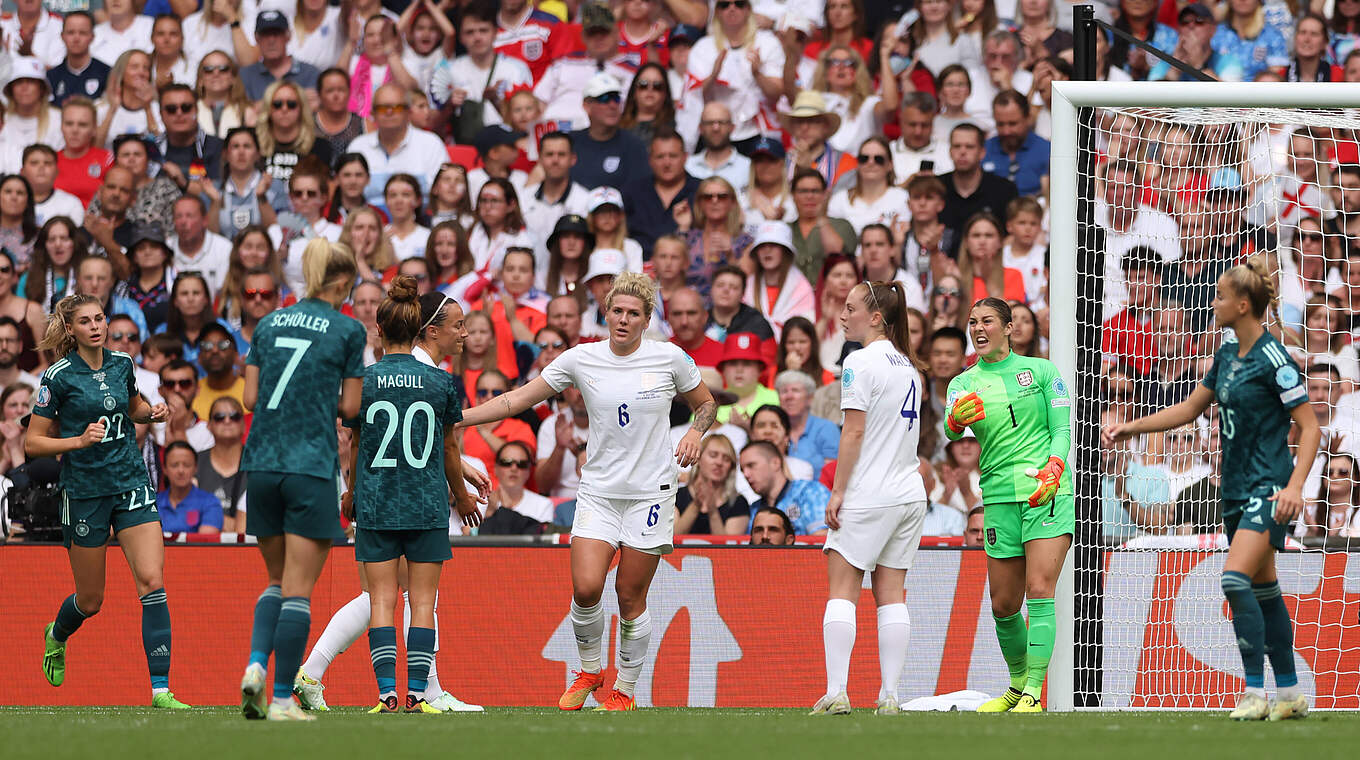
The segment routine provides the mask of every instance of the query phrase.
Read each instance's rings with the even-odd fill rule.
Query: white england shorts
[[[676,512],[675,505],[675,493],[671,493],[647,499],[605,497],[578,492],[576,509],[571,533],[573,537],[594,539],[606,542],[616,548],[621,545],[645,553],[661,555],[673,551],[673,529]]]
[[[880,566],[896,569],[909,569],[919,546],[927,504],[925,500],[892,507],[863,509],[842,509],[839,514],[840,528],[829,531],[824,546],[824,552],[836,551],[851,565],[863,571],[871,571]]]

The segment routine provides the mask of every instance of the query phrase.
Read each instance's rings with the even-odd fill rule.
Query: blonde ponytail
[[[103,310],[99,299],[89,295],[73,294],[59,300],[48,319],[47,327],[42,339],[36,347],[37,351],[50,352],[59,357],[64,356],[77,348],[77,341],[68,329],[78,309],[86,305],[94,305]]]
[[[1233,267],[1225,273],[1224,277],[1240,297],[1245,297],[1251,302],[1253,313],[1256,317],[1261,318],[1278,307],[1279,297],[1267,258],[1262,255],[1253,255],[1240,264]]]
[[[357,266],[353,253],[348,247],[332,243],[324,238],[315,238],[307,243],[302,255],[302,267],[306,289],[306,298],[318,298],[330,285],[343,280],[348,288],[357,275]]]

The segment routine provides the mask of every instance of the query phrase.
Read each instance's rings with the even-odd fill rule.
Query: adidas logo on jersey
[[[1259,514],[1252,517],[1252,523],[1259,525],[1264,523],[1263,522]]]
[[[160,657],[170,656],[170,651],[167,645],[161,644],[148,655],[154,657],[162,656]]]

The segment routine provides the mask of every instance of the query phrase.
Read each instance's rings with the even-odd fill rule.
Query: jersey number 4
[[[287,337],[277,337],[274,342],[275,348],[288,350],[292,352],[265,407],[271,411],[277,408],[293,375],[305,354],[312,344],[311,340]]]
[[[901,407],[900,412],[901,417],[908,420],[909,430],[913,429],[919,417],[919,412],[917,406],[917,388],[914,380],[910,385],[908,392]]]
[[[370,465],[370,469],[393,468],[397,466],[396,458],[386,456],[388,448],[397,432],[399,416],[401,418],[402,448],[406,464],[413,469],[419,469],[426,466],[433,451],[435,434],[435,413],[431,405],[424,401],[419,401],[408,407],[403,417],[393,402],[385,400],[374,403],[369,408],[366,417],[366,424],[373,425],[379,411],[384,412],[387,416],[387,424],[377,451]],[[419,456],[416,456],[414,443],[412,437],[413,427],[412,423],[417,412],[426,418],[426,434]]]

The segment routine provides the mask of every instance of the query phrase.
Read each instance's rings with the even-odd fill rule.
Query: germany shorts
[[[111,527],[115,536],[124,529],[145,523],[159,522],[159,514],[156,507],[156,494],[149,485],[144,485],[123,493],[89,498],[71,498],[63,490],[61,512],[64,545],[68,548],[73,545],[92,548],[104,546],[108,542]]]
[[[356,528],[355,537],[355,560],[359,562],[386,562],[403,556],[410,562],[442,562],[451,559],[451,552],[448,531],[446,527],[431,529],[383,530]]]
[[[840,528],[829,531],[824,546],[824,552],[836,551],[850,564],[862,571],[872,571],[879,566],[896,569],[909,569],[919,546],[927,504],[924,500],[885,508],[861,509],[842,509],[839,513]]]
[[[1284,551],[1285,527],[1278,524],[1273,517],[1275,502],[1268,500],[1278,489],[1271,487],[1264,487],[1256,490],[1246,499],[1222,499],[1222,515],[1227,537],[1230,544],[1238,529],[1249,530],[1268,534],[1271,545],[1278,551]]]
[[[292,473],[250,471],[247,480],[247,533],[262,538],[291,534],[319,540],[335,540],[345,538],[339,522],[339,497],[338,482],[335,477],[321,477]]]
[[[988,556],[1001,559],[1025,556],[1024,544],[1031,540],[1073,535],[1075,528],[1075,507],[1074,494],[1056,494],[1048,505],[1031,508],[1027,502],[1003,502],[984,505],[984,547]]]
[[[606,542],[615,547],[624,546],[645,553],[661,555],[672,552],[673,529],[675,517],[675,494],[671,493],[649,499],[613,498],[578,492],[576,509],[571,534],[575,537],[595,539]]]

